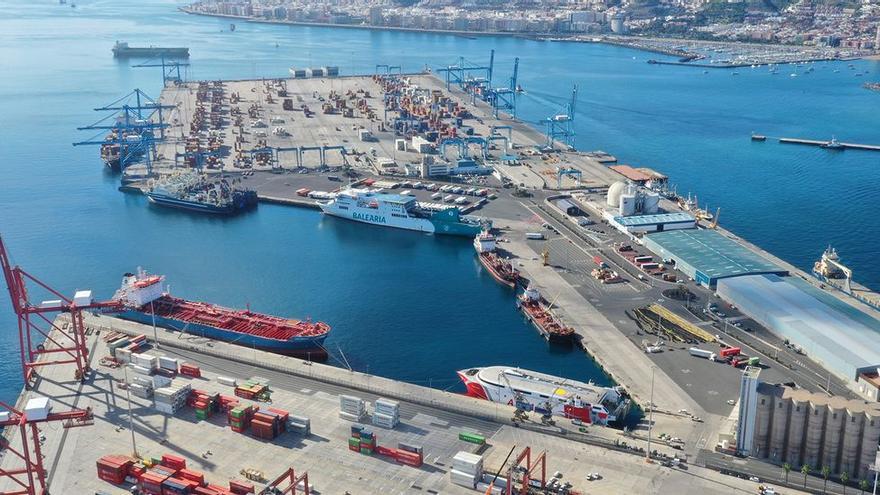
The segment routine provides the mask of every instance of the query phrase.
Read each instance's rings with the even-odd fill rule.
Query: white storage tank
[[[643,214],[654,214],[658,213],[659,209],[660,197],[659,193],[649,191],[644,195]]]
[[[619,207],[619,203],[621,194],[625,191],[626,187],[625,183],[621,181],[614,183],[609,187],[606,198],[606,202],[607,206],[614,207]]]
[[[636,194],[632,193],[628,193],[624,194],[621,194],[619,198],[619,214],[622,216],[631,216],[635,214],[637,210],[637,202],[638,198]]]

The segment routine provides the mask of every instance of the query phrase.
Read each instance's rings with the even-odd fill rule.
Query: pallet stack
[[[366,409],[364,401],[358,397],[347,395],[340,395],[340,408],[339,417],[348,421],[359,422],[364,416],[366,412]]]
[[[462,451],[460,451],[454,456],[453,460],[452,469],[450,473],[451,482],[457,485],[475,489],[478,482],[482,480],[483,468],[483,460],[482,456]]]
[[[380,398],[374,402],[374,411],[372,415],[372,424],[383,428],[392,429],[399,423],[399,404],[398,402]]]

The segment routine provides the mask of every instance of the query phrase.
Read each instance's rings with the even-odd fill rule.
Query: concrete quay
[[[232,389],[215,381],[218,375],[244,380],[255,375],[268,379],[273,392],[271,405],[311,419],[312,435],[304,436],[289,432],[269,442],[230,431],[221,415],[200,422],[187,407],[172,416],[154,410],[150,399],[130,398],[122,391],[125,370],[96,364],[108,351],[102,339],[110,330],[152,335],[152,328],[103,315],[86,317],[91,364],[95,369],[84,383],[74,382],[70,365],[45,368],[32,389],[22,392],[19,403],[33,397],[50,397],[55,412],[76,408],[92,408],[94,424],[70,429],[50,422],[39,426],[51,493],[116,493],[121,490],[97,478],[94,461],[105,454],[155,456],[170,453],[185,457],[190,468],[205,472],[208,481],[222,485],[234,478],[241,479],[240,470],[252,469],[272,478],[292,465],[299,473],[307,471],[315,493],[389,494],[430,493],[468,494],[477,492],[451,484],[448,473],[452,455],[461,450],[477,453],[478,447],[458,440],[458,431],[469,431],[487,436],[487,447],[482,450],[490,467],[500,463],[512,445],[530,446],[535,454],[546,449],[548,476],[559,470],[575,490],[601,489],[606,493],[625,493],[636,487],[652,486],[663,492],[682,493],[692,489],[707,494],[752,493],[756,484],[695,466],[687,470],[648,464],[639,456],[537,430],[535,425],[516,428],[504,423],[510,408],[425,388],[326,366],[157,329],[158,345],[147,351],[201,366],[203,377],[191,380],[194,388],[231,395]],[[374,428],[380,445],[395,446],[398,440],[423,445],[426,463],[421,469],[400,465],[377,456],[366,456],[348,451],[346,441],[351,423],[337,417],[340,394],[356,395],[372,403],[378,397],[404,397],[401,401],[401,424],[393,430]],[[0,470],[16,469],[16,457],[6,454],[0,460]],[[15,428],[6,432],[13,449],[21,446]],[[14,489],[7,479],[0,480],[0,494]],[[599,472],[603,478],[597,482],[586,481],[587,473]],[[598,430],[611,431],[603,428],[590,428],[591,435]],[[133,424],[134,441],[128,425]]]

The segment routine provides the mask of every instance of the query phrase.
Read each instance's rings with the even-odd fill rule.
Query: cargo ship
[[[149,190],[145,194],[151,203],[162,206],[212,214],[229,215],[257,205],[257,196],[255,191],[237,188],[226,179],[212,180],[205,175],[195,172],[188,172],[169,176],[154,182]]]
[[[339,192],[334,199],[316,202],[325,214],[363,223],[429,233],[474,237],[489,224],[476,218],[462,216],[457,208],[453,207],[437,212],[429,212],[421,209],[413,196],[379,193],[366,189],[349,188]]]
[[[620,387],[604,387],[589,383],[566,379],[538,372],[503,366],[490,366],[457,371],[467,390],[467,395],[497,403],[504,403],[526,412],[533,412],[547,416],[556,416],[579,420],[586,424],[608,425],[624,419],[630,406],[631,402]]]
[[[517,305],[519,308],[545,339],[551,344],[568,345],[572,345],[574,338],[574,329],[560,323],[550,310],[550,306],[537,289],[530,286],[517,298]]]
[[[117,41],[112,49],[114,57],[121,58],[137,57],[148,58],[166,57],[169,58],[189,58],[189,48],[183,47],[159,47],[155,46],[143,47],[132,47],[126,42]]]
[[[488,231],[483,231],[474,238],[474,246],[481,264],[485,267],[496,281],[513,289],[515,289],[520,277],[519,273],[508,260],[502,258],[498,253],[496,249],[496,237]]]
[[[172,296],[163,289],[164,275],[150,275],[139,268],[136,274],[126,273],[123,278],[122,285],[113,298],[126,308],[116,316],[147,325],[155,324],[160,327],[279,354],[321,360],[326,359],[327,353],[322,344],[330,332],[330,326],[322,322],[303,321],[283,318],[244,310],[231,309],[207,303],[191,301]]]

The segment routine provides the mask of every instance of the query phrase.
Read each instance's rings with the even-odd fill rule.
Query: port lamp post
[[[648,439],[646,453],[646,463],[652,463],[651,448],[651,444],[653,424],[653,412],[655,407],[653,399],[654,397],[654,382],[656,366],[652,365],[651,370],[651,382],[650,405],[649,417],[648,432]]]

